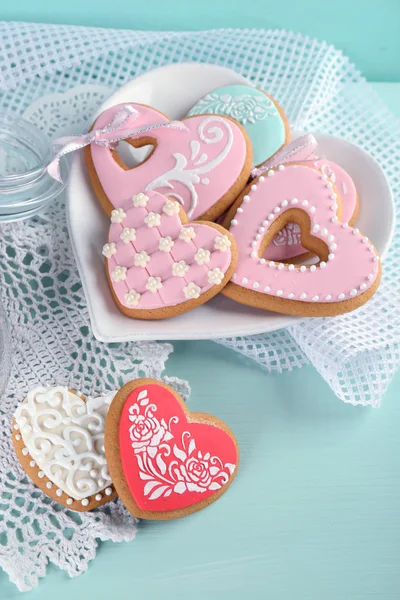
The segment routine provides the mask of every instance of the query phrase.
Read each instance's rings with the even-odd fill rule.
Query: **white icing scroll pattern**
[[[202,121],[199,126],[197,132],[200,141],[206,144],[215,144],[222,141],[226,132],[227,136],[226,143],[221,151],[215,158],[208,160],[207,152],[203,152],[199,155],[202,145],[197,139],[190,142],[190,158],[185,157],[182,153],[178,152],[174,153],[173,156],[176,162],[173,168],[158,176],[146,185],[146,190],[156,190],[154,189],[165,187],[171,189],[167,193],[168,197],[173,197],[183,205],[185,200],[174,189],[173,180],[182,184],[189,190],[191,201],[190,207],[186,214],[191,217],[198,202],[198,194],[196,186],[200,184],[205,185],[209,185],[209,179],[201,176],[211,171],[225,159],[231,150],[233,142],[233,134],[232,129],[228,121],[216,116],[210,116]],[[194,163],[188,167],[189,162]]]
[[[254,124],[255,122],[264,120],[268,117],[276,117],[279,113],[275,108],[272,101],[264,94],[257,95],[244,94],[234,95],[226,94],[220,95],[214,92],[207,95],[198,102],[189,114],[206,114],[213,113],[225,115],[234,119],[243,125],[249,124]]]
[[[40,470],[56,485],[73,499],[80,500],[100,492],[112,483],[107,467],[104,448],[104,435],[105,419],[111,402],[115,394],[111,393],[84,401],[65,387],[48,388],[41,387],[30,391],[25,399],[16,410],[15,419],[26,447]]]

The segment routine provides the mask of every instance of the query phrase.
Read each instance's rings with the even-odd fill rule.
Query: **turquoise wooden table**
[[[239,475],[227,494],[206,510],[178,522],[140,522],[136,541],[121,544],[103,543],[87,573],[73,580],[52,566],[37,589],[25,595],[30,600],[53,600],[126,598],[150,600],[256,599],[285,600],[396,600],[400,597],[400,447],[399,443],[400,421],[400,373],[394,378],[380,410],[350,407],[339,401],[312,367],[273,376],[235,353],[211,342],[180,342],[168,363],[168,373],[188,379],[192,385],[191,410],[210,411],[227,422],[237,435],[242,454]],[[257,0],[245,5],[262,11],[256,25],[294,28],[322,37],[346,49],[370,78],[400,80],[400,39],[396,32],[400,18],[400,6],[396,0],[382,0],[358,30],[354,24],[365,9],[366,2],[341,0],[321,6],[318,2],[286,0],[285,9]],[[22,0],[0,6],[0,18],[163,29],[169,28],[232,26],[255,26],[253,11],[239,11],[235,3],[206,1],[201,4],[199,18],[193,19],[192,3],[181,3],[181,12],[174,15],[177,0],[170,2],[168,15],[157,20],[154,13],[163,4],[160,0],[141,6],[121,0],[113,0],[112,9],[92,0],[57,3],[50,12],[47,0]],[[400,117],[400,84],[381,84],[374,87]],[[0,599],[5,600],[23,597],[0,570]],[[341,12],[346,4],[346,18]]]

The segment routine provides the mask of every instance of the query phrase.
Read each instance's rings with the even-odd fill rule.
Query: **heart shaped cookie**
[[[178,202],[159,193],[150,191],[145,194],[140,193],[124,201],[125,208],[114,209],[111,214],[111,224],[107,243],[103,247],[109,284],[118,307],[127,316],[143,319],[160,319],[186,312],[207,301],[218,293],[230,279],[235,269],[237,254],[233,237],[220,225],[204,221],[187,224],[187,219]]]
[[[75,511],[88,511],[116,498],[116,493],[111,481],[106,462],[104,446],[104,433],[105,421],[109,407],[115,393],[86,399],[66,387],[38,387],[30,391],[15,412],[13,426],[13,441],[16,453],[26,473],[43,492],[59,503]]]
[[[112,478],[122,502],[133,515],[140,518],[159,520],[179,518],[200,510],[216,500],[226,491],[236,474],[239,457],[239,450],[234,435],[226,425],[213,416],[201,413],[190,413],[178,393],[169,386],[151,379],[142,379],[127,383],[117,394],[112,402],[107,420],[105,439],[107,460]]]
[[[290,132],[288,121],[282,109],[275,100],[263,91],[247,85],[237,84],[215,89],[199,100],[188,113],[189,116],[203,114],[214,114],[227,116],[235,120],[243,126],[248,134],[252,144],[253,152],[253,161],[255,165],[259,165],[277,152],[289,140]]]
[[[341,215],[341,202],[339,193],[335,186],[323,173],[312,167],[298,164],[282,165],[253,181],[229,211],[224,223],[234,235],[238,249],[238,265],[230,283],[223,289],[223,294],[241,303],[283,313],[308,316],[330,316],[350,311],[364,304],[375,292],[379,285],[381,270],[379,256],[369,240],[346,222],[339,222]],[[297,223],[302,231],[302,246],[321,257],[317,265],[298,265],[279,263],[267,259],[262,255],[278,231],[291,222]]]
[[[85,149],[87,166],[93,188],[104,210],[109,216],[114,208],[124,207],[123,203],[126,198],[143,191],[156,190],[178,200],[190,219],[214,220],[230,206],[247,182],[252,166],[252,153],[251,144],[245,131],[239,124],[228,118],[210,115],[186,118],[183,122],[187,130],[164,127],[157,128],[145,133],[138,133],[125,141],[136,147],[152,145],[153,149],[150,155],[139,165],[129,168],[123,163],[116,150],[94,143]],[[165,115],[147,106],[131,103],[140,114],[135,123],[138,127],[170,122]],[[124,105],[117,105],[103,112],[94,123],[93,129],[102,129]]]

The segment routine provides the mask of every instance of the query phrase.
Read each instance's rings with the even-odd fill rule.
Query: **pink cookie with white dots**
[[[205,221],[189,222],[178,201],[153,191],[139,193],[124,200],[124,208],[117,208],[112,211],[108,240],[102,252],[105,257],[108,281],[117,306],[127,316],[140,319],[159,319],[177,315],[192,309],[213,297],[227,284],[234,272],[237,260],[237,251],[233,236],[220,225]]]
[[[317,169],[303,164],[290,164],[272,169],[252,182],[241,195],[230,210],[224,222],[234,236],[238,247],[238,265],[230,283],[223,290],[224,295],[243,304],[283,313],[304,316],[332,316],[350,311],[364,304],[377,290],[381,275],[381,263],[375,248],[368,239],[346,222],[340,222],[342,215],[342,204],[338,188]],[[317,265],[300,266],[269,260],[263,256],[265,250],[278,232],[289,223],[295,222],[300,227],[304,247],[318,256],[320,260]]]

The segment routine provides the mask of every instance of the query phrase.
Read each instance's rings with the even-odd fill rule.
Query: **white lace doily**
[[[286,32],[258,30],[246,31],[229,30],[183,33],[139,32],[17,23],[0,23],[0,109],[20,114],[45,94],[52,94],[46,105],[35,103],[29,117],[44,124],[52,136],[79,131],[88,125],[96,107],[108,92],[100,85],[116,89],[134,76],[156,66],[179,61],[203,61],[231,67],[271,93],[283,105],[293,128],[341,135],[365,148],[381,163],[390,179],[399,212],[400,200],[400,126],[342,53],[324,43]],[[91,334],[85,300],[68,241],[63,202],[61,198],[32,221],[0,227],[0,297],[10,317],[14,355],[12,375],[7,393],[0,406],[0,493],[3,502],[0,511],[0,563],[21,590],[30,589],[44,573],[48,559],[73,575],[81,573],[95,554],[96,538],[119,540],[134,537],[135,523],[118,501],[93,514],[73,515],[66,510],[60,510],[28,481],[15,461],[10,435],[11,417],[17,402],[34,383],[68,384],[89,394],[119,387],[125,380],[142,374],[159,378],[171,348],[170,344],[140,343],[109,345],[98,343]],[[351,314],[329,319],[316,319],[267,335],[225,340],[221,342],[250,357],[270,370],[282,371],[311,362],[346,403],[378,405],[400,361],[400,321],[397,310],[400,304],[400,237],[397,229],[395,240],[385,263],[381,289],[366,306]],[[93,95],[87,87],[60,97],[53,95],[87,84],[96,84]],[[188,391],[183,382],[173,381],[184,395]]]

